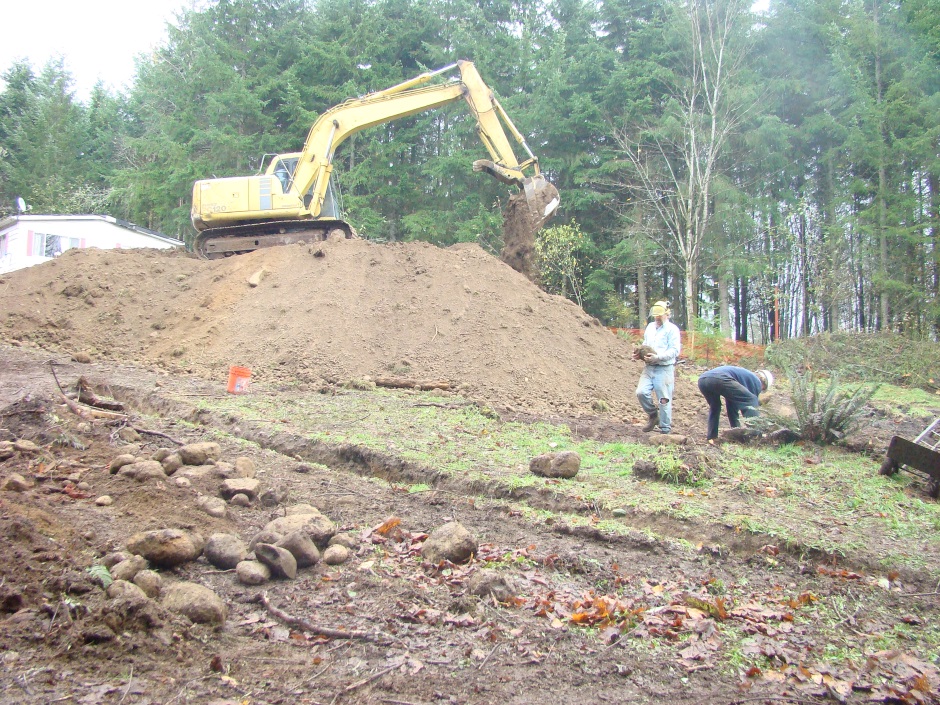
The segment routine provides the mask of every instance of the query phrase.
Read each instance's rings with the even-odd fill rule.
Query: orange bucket
[[[234,394],[246,393],[250,382],[251,372],[249,368],[237,366],[231,366],[229,372],[227,392]]]

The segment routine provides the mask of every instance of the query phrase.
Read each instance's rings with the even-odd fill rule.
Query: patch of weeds
[[[418,483],[410,486],[407,491],[411,494],[426,492],[432,489],[430,485],[423,483]]]

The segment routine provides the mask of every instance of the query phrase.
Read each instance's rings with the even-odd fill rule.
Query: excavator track
[[[203,259],[218,259],[267,247],[324,241],[331,237],[341,237],[348,239],[355,237],[355,232],[349,224],[341,220],[326,219],[322,220],[276,221],[229,226],[204,230],[197,235],[194,246],[196,254]]]

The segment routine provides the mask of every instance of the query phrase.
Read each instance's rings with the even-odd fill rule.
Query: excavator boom
[[[341,103],[322,114],[311,127],[301,152],[276,156],[262,175],[196,181],[193,192],[192,223],[199,232],[195,247],[201,256],[213,258],[291,242],[326,239],[332,235],[352,237],[353,229],[343,219],[331,183],[334,153],[341,143],[358,131],[464,99],[477,122],[478,133],[491,158],[474,161],[473,170],[490,174],[504,183],[517,186],[535,208],[532,215],[539,228],[551,216],[558,204],[557,192],[540,173],[538,161],[470,61],[459,61],[442,69],[424,73],[401,84]],[[426,86],[434,77],[458,68],[461,80]],[[527,155],[520,163],[503,125]]]

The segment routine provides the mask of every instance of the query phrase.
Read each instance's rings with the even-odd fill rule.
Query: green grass
[[[748,532],[780,546],[853,557],[875,569],[914,568],[940,577],[940,509],[907,474],[880,477],[876,460],[833,447],[789,445],[778,448],[723,445],[719,455],[709,463],[713,477],[690,486],[668,482],[682,460],[679,451],[640,444],[576,441],[567,427],[543,423],[502,422],[460,398],[377,389],[373,391],[347,390],[332,396],[293,391],[209,398],[202,401],[202,408],[330,444],[351,443],[393,455],[429,469],[429,473],[476,483],[516,498],[548,496],[555,505],[570,507],[567,520],[574,522],[601,521],[603,530],[617,533],[620,526],[627,533],[660,516],[673,521],[673,539],[697,543],[695,524],[714,525],[733,532]],[[531,458],[545,452],[573,450],[583,459],[580,472],[573,480],[554,480],[533,476],[528,469]],[[633,475],[632,468],[637,459],[657,461],[665,481],[642,480]],[[610,517],[609,511],[619,508],[631,510],[625,518]],[[424,491],[425,484],[417,481],[409,491]],[[683,522],[693,522],[686,536]],[[916,396],[921,390],[904,390]]]

